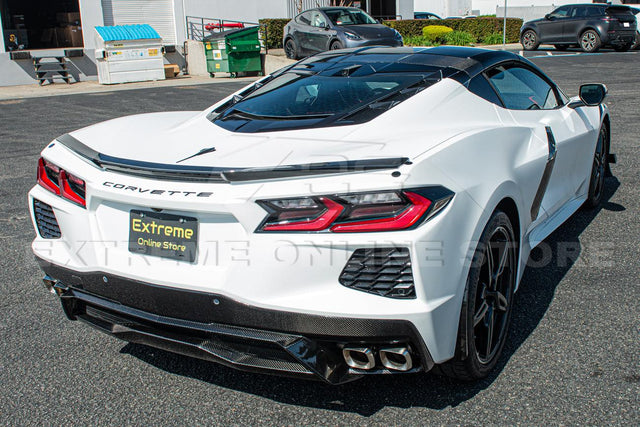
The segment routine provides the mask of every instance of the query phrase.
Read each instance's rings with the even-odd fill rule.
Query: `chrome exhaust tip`
[[[349,367],[356,369],[370,370],[375,367],[375,360],[373,352],[370,348],[360,347],[345,347],[343,350],[343,356],[346,363]]]
[[[51,293],[55,295],[57,295],[57,294],[54,288],[57,282],[55,279],[47,275],[45,275],[42,280],[43,280],[44,287]]]
[[[395,347],[393,348],[386,348],[380,349],[379,353],[382,365],[389,370],[404,371],[408,371],[413,367],[411,355],[406,347]]]

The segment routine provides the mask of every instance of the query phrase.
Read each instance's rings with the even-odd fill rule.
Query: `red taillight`
[[[444,207],[454,194],[441,187],[431,187],[426,193],[413,191],[386,191],[374,193],[359,193],[333,196],[307,197],[288,199],[262,200],[257,202],[270,213],[257,231],[271,232],[308,231],[355,232],[371,232],[401,230],[413,227],[426,218],[431,216]]]
[[[405,229],[411,227],[424,215],[431,205],[431,201],[415,193],[405,191],[404,195],[410,200],[411,204],[407,205],[402,211],[393,216],[358,221],[334,225],[330,230],[334,232],[370,232],[396,230]]]
[[[37,180],[39,184],[48,190],[69,200],[81,206],[86,207],[85,196],[85,182],[81,179],[76,177],[61,169],[52,163],[40,158],[38,163]]]
[[[60,169],[56,166],[40,157],[38,163],[37,176],[37,180],[40,185],[58,195],[60,195],[59,180]]]
[[[60,180],[61,196],[81,206],[86,207],[85,196],[85,182],[82,180],[62,170],[60,174]]]

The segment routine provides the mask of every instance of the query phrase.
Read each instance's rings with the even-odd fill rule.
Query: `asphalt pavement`
[[[368,378],[336,388],[315,382],[239,372],[226,367],[142,346],[126,343],[100,333],[83,324],[66,320],[56,299],[41,286],[41,274],[29,249],[34,232],[28,216],[26,194],[34,183],[38,152],[52,139],[71,130],[103,120],[141,112],[203,109],[242,85],[236,82],[0,101],[0,357],[0,425],[99,425],[316,424],[328,425],[519,424],[638,424],[640,417],[640,251],[639,119],[640,79],[638,73],[640,54],[607,53],[598,55],[544,55],[532,59],[573,96],[581,83],[599,81],[608,85],[612,124],[612,149],[619,159],[606,183],[605,200],[597,211],[580,210],[535,251],[516,298],[511,334],[498,368],[488,379],[475,383],[460,383],[428,374]]]

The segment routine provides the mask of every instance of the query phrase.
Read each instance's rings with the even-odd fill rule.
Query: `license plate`
[[[194,262],[196,257],[197,243],[197,219],[192,217],[131,209],[129,225],[129,252],[190,262]]]
[[[625,27],[630,27],[630,23],[626,22],[624,22],[623,25]]]

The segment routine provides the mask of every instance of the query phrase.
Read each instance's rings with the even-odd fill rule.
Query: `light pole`
[[[503,49],[507,48],[506,47],[506,32],[507,12],[507,0],[505,0],[503,26]]]

